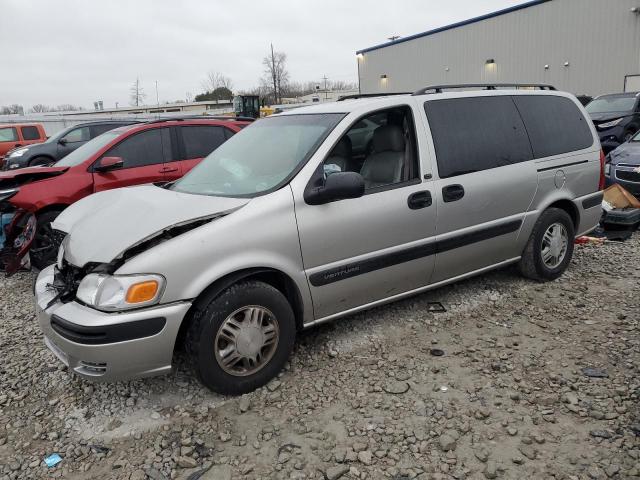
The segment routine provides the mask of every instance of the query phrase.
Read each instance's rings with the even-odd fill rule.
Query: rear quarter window
[[[34,126],[24,126],[26,127],[21,127],[21,131],[23,139],[27,141],[33,140],[37,140],[41,138],[40,135],[38,128]]]
[[[531,148],[523,122],[510,96],[493,96],[434,100],[425,102],[424,106],[435,146],[438,169],[440,178],[445,178],[499,167],[533,159]]]
[[[586,119],[574,102],[567,98],[558,96],[525,95],[512,97],[525,123],[532,147],[535,159],[563,154],[591,147],[594,142],[593,136]]]

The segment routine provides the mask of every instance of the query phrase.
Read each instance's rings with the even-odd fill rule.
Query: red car
[[[63,209],[84,197],[99,191],[139,184],[159,182],[171,182],[181,177],[221,144],[250,122],[231,119],[228,120],[194,119],[166,119],[121,127],[105,133],[86,143],[50,167],[33,167],[10,171],[0,172],[0,225],[4,225],[4,243],[0,255],[7,274],[11,274],[26,263],[26,256],[29,251],[31,264],[40,269],[55,262],[60,241],[50,225]],[[8,223],[5,215],[11,216]]]

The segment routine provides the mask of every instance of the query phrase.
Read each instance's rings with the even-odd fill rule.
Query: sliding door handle
[[[459,184],[453,184],[455,185],[450,185],[443,187],[442,191],[443,201],[446,202],[453,202],[459,200],[463,198],[465,193],[463,186]]]

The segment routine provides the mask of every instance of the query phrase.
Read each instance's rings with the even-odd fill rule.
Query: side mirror
[[[318,205],[344,199],[355,198],[361,197],[364,193],[365,186],[363,177],[358,172],[337,172],[328,175],[323,185],[309,189],[304,196],[306,202],[311,205]]]
[[[122,157],[103,157],[94,165],[94,171],[101,172],[106,172],[122,168],[124,164]]]
[[[58,141],[59,144],[64,146],[65,145],[68,143],[66,139],[64,138],[60,138]]]

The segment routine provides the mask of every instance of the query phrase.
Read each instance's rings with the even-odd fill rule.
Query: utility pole
[[[325,96],[325,100],[327,100],[327,83],[328,77],[327,79],[326,75],[322,77],[324,81],[324,88]]]
[[[157,105],[159,108],[159,102],[158,85],[158,81],[156,80],[155,82],[156,92]]]
[[[118,109],[118,106],[119,102],[115,102],[115,108]]]

